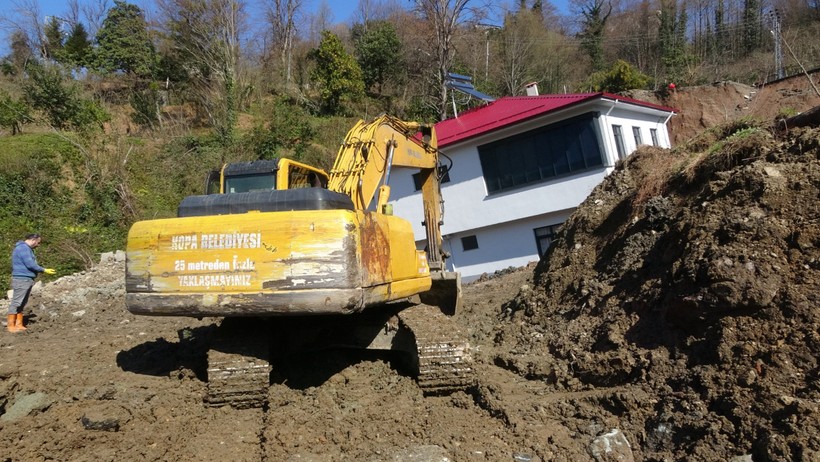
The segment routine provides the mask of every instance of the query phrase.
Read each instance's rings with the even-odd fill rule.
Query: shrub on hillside
[[[82,98],[77,87],[73,82],[69,82],[63,71],[59,66],[34,64],[27,66],[28,78],[23,87],[26,102],[33,108],[42,112],[50,125],[59,130],[69,129],[84,130],[101,127],[104,122],[110,119],[108,113],[98,104],[91,100]]]

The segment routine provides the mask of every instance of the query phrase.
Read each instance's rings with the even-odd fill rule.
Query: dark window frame
[[[633,137],[634,137],[636,147],[642,145],[643,143],[642,138],[641,127],[637,126],[632,126]]]
[[[653,146],[659,146],[659,143],[657,129],[653,128],[650,128],[650,135],[652,140]]]
[[[612,126],[614,139],[618,156],[618,158],[622,160],[627,157],[622,126],[613,124]]]
[[[605,157],[598,121],[600,112],[589,112],[565,120],[483,145],[478,146],[479,157],[486,188],[489,195],[501,193],[539,183],[551,181],[560,177],[594,169],[604,167]]]
[[[478,249],[479,247],[476,235],[472,235],[466,236],[460,238],[462,246],[462,250],[466,252],[467,251]]]
[[[539,258],[543,256],[549,248],[555,237],[561,224],[559,224],[545,226],[533,229],[534,234],[539,257]],[[545,240],[547,241],[545,247],[544,244]]]

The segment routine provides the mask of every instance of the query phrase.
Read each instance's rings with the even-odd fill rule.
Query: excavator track
[[[465,390],[475,385],[476,381],[471,348],[459,327],[450,316],[444,315],[438,307],[421,304],[403,310],[398,314],[401,324],[411,332],[415,338],[418,361],[418,384],[426,395],[439,395]]]
[[[266,329],[258,324],[259,320],[241,319],[225,319],[212,339],[208,355],[208,376],[207,389],[204,400],[207,405],[215,407],[229,405],[237,409],[261,408],[267,400],[271,368],[269,361],[269,341]]]

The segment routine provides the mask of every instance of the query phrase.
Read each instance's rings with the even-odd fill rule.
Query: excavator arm
[[[392,166],[419,168],[423,202],[429,266],[432,272],[443,272],[446,255],[442,250],[441,228],[443,203],[438,173],[439,155],[435,131],[432,125],[403,121],[387,115],[382,115],[369,122],[359,121],[348,133],[339,151],[334,165],[329,174],[328,189],[348,195],[353,201],[355,209],[370,210],[375,195],[376,200],[375,209],[377,213],[390,214],[388,203],[390,193],[389,180]]]

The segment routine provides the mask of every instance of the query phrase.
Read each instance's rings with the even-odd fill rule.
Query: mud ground
[[[536,265],[499,272],[464,287],[465,307],[456,317],[467,330],[476,360],[477,386],[449,396],[425,397],[394,356],[338,350],[296,355],[278,363],[265,409],[249,410],[203,407],[206,345],[214,320],[137,317],[124,310],[123,255],[114,252],[89,271],[62,277],[38,288],[29,305],[28,333],[0,333],[0,461],[229,460],[246,461],[736,461],[820,461],[820,392],[818,388],[820,229],[820,130],[800,129],[784,135],[772,132],[766,123],[707,124],[712,128],[679,142],[676,151],[642,149],[599,186],[564,227],[547,256]],[[749,100],[734,90],[719,105],[747,115],[754,109],[738,109],[735,99]],[[681,94],[698,100],[696,89],[681,90],[677,107],[688,107]],[[810,108],[815,96],[804,92],[802,110]],[[758,93],[772,113],[778,107]],[[715,99],[714,85],[701,90]]]

